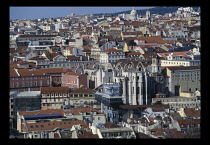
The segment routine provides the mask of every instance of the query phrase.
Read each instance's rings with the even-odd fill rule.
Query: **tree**
[[[162,104],[162,102],[160,101],[156,101],[156,102],[152,104]]]
[[[137,45],[135,41],[134,43],[134,40],[129,40],[128,42],[128,46],[132,46],[131,48],[133,49],[133,46],[135,46]]]

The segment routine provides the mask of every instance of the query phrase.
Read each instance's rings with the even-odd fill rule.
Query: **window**
[[[17,83],[16,81],[16,87],[20,86],[19,85],[18,81]]]
[[[37,81],[34,81],[34,85],[37,86]]]

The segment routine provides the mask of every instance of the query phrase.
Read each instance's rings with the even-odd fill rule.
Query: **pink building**
[[[81,84],[82,85],[86,87],[87,87],[87,75],[85,74],[76,73],[72,72],[68,72],[62,75],[62,86],[66,86],[73,89],[80,88]]]
[[[27,69],[19,69],[11,68],[10,71],[10,91],[26,91],[30,88],[31,91],[40,91],[40,87],[45,86],[50,86],[51,82],[50,77],[50,75],[43,73],[40,69],[31,71]]]

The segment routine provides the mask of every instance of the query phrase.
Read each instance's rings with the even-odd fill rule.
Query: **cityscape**
[[[201,43],[200,37],[201,11],[199,6],[189,7],[141,7],[133,7],[127,12],[124,7],[120,13],[119,8],[117,12],[109,11],[90,14],[76,14],[69,9],[69,14],[65,16],[33,19],[10,19],[9,34],[9,135],[9,139],[201,139],[200,121],[201,117]]]

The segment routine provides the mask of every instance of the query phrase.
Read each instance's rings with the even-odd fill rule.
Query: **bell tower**
[[[151,64],[152,68],[152,73],[157,73],[155,74],[160,73],[161,73],[161,62],[160,58],[157,54],[153,56],[152,59],[152,66]]]

